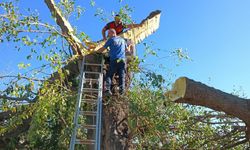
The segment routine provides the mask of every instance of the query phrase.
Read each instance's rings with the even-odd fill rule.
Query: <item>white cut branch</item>
[[[70,24],[61,13],[59,9],[57,7],[54,1],[55,0],[44,0],[50,11],[52,15],[56,20],[56,22],[60,27],[62,31],[63,35],[65,35],[66,40],[68,41],[73,50],[75,56],[76,55],[82,55],[82,56],[87,54],[88,52],[86,48],[84,48],[80,40],[74,35],[74,31],[71,25]]]

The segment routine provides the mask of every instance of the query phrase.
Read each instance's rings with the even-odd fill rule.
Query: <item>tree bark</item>
[[[186,77],[182,77],[178,79],[177,79],[173,85],[172,90],[167,92],[166,93],[165,95],[171,100],[177,103],[185,103],[193,105],[197,105],[207,107],[213,109],[217,111],[222,111],[229,115],[235,116],[236,117],[242,120],[246,123],[247,129],[246,134],[249,140],[250,136],[250,99],[246,99],[235,96],[231,94],[226,93],[217,89],[213,88],[199,82],[189,79]]]
[[[103,114],[103,118],[102,137],[102,145],[101,149],[106,150],[124,150],[128,149],[130,144],[128,142],[128,134],[129,132],[127,120],[128,112],[128,101],[118,97],[112,97],[108,105],[104,106]]]

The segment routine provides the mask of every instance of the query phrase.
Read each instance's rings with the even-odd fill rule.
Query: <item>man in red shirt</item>
[[[119,15],[116,15],[114,19],[114,21],[110,22],[104,26],[104,28],[102,30],[102,35],[104,40],[108,39],[106,37],[106,31],[110,29],[115,29],[117,35],[118,35],[124,31],[124,30],[128,28],[132,29],[131,28],[140,26],[140,24],[131,24],[125,25],[123,24],[121,19]]]

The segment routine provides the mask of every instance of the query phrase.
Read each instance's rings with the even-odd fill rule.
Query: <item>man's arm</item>
[[[102,35],[104,40],[108,39],[106,37],[105,31],[106,32],[107,31],[107,27],[105,26],[102,30]]]
[[[107,40],[103,47],[102,47],[95,52],[100,53],[101,53],[110,46],[110,44],[111,40],[109,40],[111,39]]]
[[[101,53],[107,48],[104,47],[102,47],[95,52],[97,53]]]

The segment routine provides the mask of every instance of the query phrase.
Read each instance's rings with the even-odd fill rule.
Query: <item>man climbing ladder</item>
[[[103,47],[96,51],[98,52],[102,52],[106,49],[108,48],[110,49],[109,54],[110,58],[110,62],[109,69],[106,75],[105,82],[106,80],[106,88],[105,93],[107,96],[111,96],[112,95],[111,88],[112,78],[115,73],[118,73],[119,79],[119,92],[121,95],[124,94],[125,86],[125,68],[126,64],[125,59],[125,52],[127,48],[127,46],[126,41],[122,38],[116,35],[116,31],[114,29],[110,29],[109,31],[108,29],[108,35],[109,39],[108,40]]]
[[[125,86],[125,80],[126,58],[125,53],[126,55],[126,49],[129,53],[133,53],[135,52],[134,48],[134,44],[128,39],[124,39],[119,36],[118,35],[128,28],[130,29],[132,28],[142,26],[139,24],[129,24],[125,25],[122,21],[120,15],[117,14],[114,18],[114,21],[110,22],[103,27],[102,31],[102,35],[104,40],[106,40],[106,35],[105,33],[108,29],[108,35],[109,39],[108,40],[103,47],[98,50],[98,52],[102,52],[103,51],[107,48],[109,47],[110,49],[109,53],[110,59],[110,63],[108,72],[105,79],[106,83],[106,88],[105,95],[110,96],[112,95],[111,89],[112,78],[115,73],[118,73],[119,79],[119,91],[120,95],[124,94]]]

